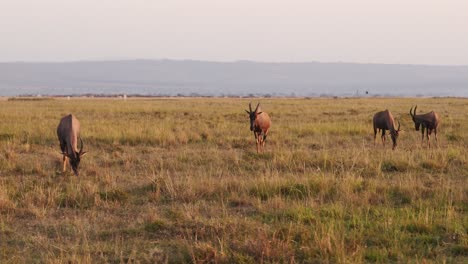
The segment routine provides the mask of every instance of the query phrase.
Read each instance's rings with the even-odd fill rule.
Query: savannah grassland
[[[367,262],[462,263],[468,261],[468,100],[451,98],[361,99],[261,99],[263,110],[269,113],[273,122],[265,153],[256,155],[254,138],[249,129],[248,117],[244,111],[250,99],[207,99],[92,99],[24,101],[0,101],[0,263],[45,263],[185,263],[356,263]],[[80,176],[61,172],[61,155],[55,131],[60,117],[73,112],[81,122],[85,150],[90,152],[82,159]],[[390,144],[373,146],[372,115],[387,107],[400,122],[403,130],[397,149],[392,152]],[[418,104],[418,113],[436,111],[442,119],[438,146],[430,149],[420,143],[420,132],[416,132],[408,111],[413,104]]]

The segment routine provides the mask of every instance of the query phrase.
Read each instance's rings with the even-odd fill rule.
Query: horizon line
[[[381,65],[414,66],[420,66],[443,67],[468,67],[468,64],[428,64],[406,63],[395,63],[373,62],[360,62],[338,61],[316,61],[312,60],[308,61],[268,61],[244,59],[234,60],[213,60],[191,59],[182,59],[160,58],[114,58],[106,59],[87,59],[65,60],[30,60],[32,61],[22,60],[0,61],[0,64],[22,64],[20,63],[29,64],[53,64],[84,63],[115,62],[144,61],[158,61],[162,62],[166,61],[177,62],[195,62],[228,64],[239,63],[247,63],[270,64],[313,64],[311,63],[320,64],[346,64],[369,65]]]

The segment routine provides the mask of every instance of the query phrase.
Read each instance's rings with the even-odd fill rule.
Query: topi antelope
[[[415,123],[415,131],[419,131],[420,127],[422,127],[421,132],[422,130],[422,139],[421,144],[425,143],[424,142],[424,132],[426,128],[427,130],[426,135],[429,148],[430,146],[430,136],[433,130],[434,131],[435,138],[437,144],[438,142],[437,133],[437,129],[440,121],[439,117],[437,113],[433,111],[430,112],[425,114],[417,115],[416,114],[417,105],[416,105],[413,112],[413,108],[410,109],[410,114],[414,123]]]
[[[266,112],[263,112],[259,110],[260,103],[258,103],[254,111],[252,111],[251,103],[249,103],[249,110],[244,110],[249,114],[250,120],[250,130],[254,132],[254,135],[256,142],[257,153],[259,153],[259,150],[263,151],[265,144],[268,132],[270,128],[271,124],[271,120],[269,116]]]
[[[66,164],[68,158],[73,171],[76,176],[79,174],[78,169],[80,162],[81,157],[87,153],[83,151],[83,142],[80,136],[80,124],[76,117],[70,114],[61,119],[59,124],[57,128],[57,135],[60,142],[60,147],[62,152],[63,158],[63,172],[67,171],[66,170]],[[81,145],[80,150],[77,152],[78,138],[80,139]]]
[[[395,129],[395,122],[393,116],[390,111],[386,110],[385,111],[381,111],[376,113],[373,118],[374,138],[374,147],[376,143],[376,141],[377,129],[382,130],[382,134],[381,137],[383,145],[385,146],[386,136],[384,131],[389,130],[393,144],[392,151],[396,148],[397,144],[397,140],[399,135],[400,129],[400,123],[398,120],[398,127],[399,128]]]

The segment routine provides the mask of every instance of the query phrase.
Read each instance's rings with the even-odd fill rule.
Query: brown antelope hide
[[[249,110],[244,110],[249,114],[250,122],[250,130],[253,131],[256,142],[257,153],[264,150],[264,148],[268,132],[270,128],[271,124],[271,120],[269,116],[266,112],[262,112],[259,107],[260,107],[260,103],[258,103],[254,111],[252,111],[251,103],[249,103]]]
[[[385,133],[386,129],[390,131],[390,135],[393,143],[392,151],[396,148],[397,144],[397,140],[399,135],[400,129],[400,122],[398,122],[398,127],[399,128],[395,129],[395,122],[393,116],[390,111],[386,110],[384,110],[376,113],[373,118],[374,140],[374,145],[375,147],[376,140],[377,130],[382,130],[381,139],[384,146],[385,146],[386,137]]]
[[[79,174],[78,170],[81,158],[87,152],[83,152],[83,142],[80,136],[80,124],[77,118],[71,114],[69,114],[61,119],[59,124],[57,128],[57,134],[60,144],[61,151],[63,155],[63,173],[66,169],[67,158],[75,175],[78,176]],[[80,139],[81,145],[79,152],[77,146],[78,146],[78,139]]]
[[[430,136],[433,130],[434,132],[436,143],[438,143],[437,133],[437,129],[440,122],[439,116],[436,112],[432,111],[428,113],[419,115],[416,114],[417,104],[414,109],[414,111],[412,107],[410,110],[410,114],[415,125],[415,131],[419,131],[421,126],[422,139],[421,142],[422,145],[424,142],[424,133],[426,129],[426,135],[429,148],[430,146]]]

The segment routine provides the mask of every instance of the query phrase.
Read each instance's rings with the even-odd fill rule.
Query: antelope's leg
[[[437,132],[437,128],[434,128],[434,132],[435,140],[437,144],[438,147],[438,141]]]
[[[261,131],[258,135],[258,144],[259,152],[262,152],[262,136]]]
[[[385,129],[382,129],[382,133],[381,137],[383,145],[384,147],[385,145],[386,138],[385,135]]]
[[[264,142],[263,141],[263,137],[260,133],[259,138],[259,146],[260,152],[263,152],[263,148]]]
[[[259,152],[259,136],[255,131],[254,133],[256,141],[256,148],[258,154]]]
[[[66,155],[63,155],[63,168],[62,172],[65,172],[66,171],[67,157]]]
[[[422,135],[422,137],[421,146],[424,142],[424,129],[425,131],[424,126],[421,127]]]
[[[426,132],[426,135],[429,148],[431,147],[430,142],[430,136],[432,131],[433,130],[428,128]]]
[[[266,134],[263,134],[262,139],[262,150],[264,153],[265,144],[266,140],[265,142],[266,138]]]
[[[376,144],[376,140],[377,130],[378,129],[374,128],[374,148]]]

